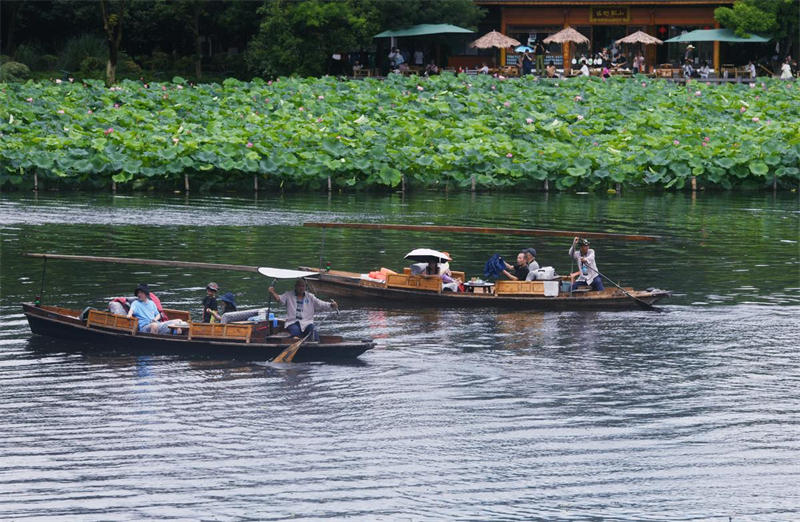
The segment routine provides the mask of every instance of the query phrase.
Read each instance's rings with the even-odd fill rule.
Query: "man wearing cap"
[[[206,286],[207,294],[202,301],[203,311],[203,317],[202,322],[207,323],[212,322],[212,318],[217,321],[221,321],[221,317],[218,311],[218,306],[216,297],[219,289],[219,287],[216,283],[212,282]]]
[[[135,289],[134,295],[138,298],[131,303],[127,318],[136,317],[138,321],[139,332],[157,333],[164,334],[170,333],[170,321],[162,321],[162,315],[160,314],[156,305],[150,298],[149,288],[145,285],[141,284]],[[175,333],[180,334],[182,330],[178,329]]]
[[[578,271],[571,274],[572,283],[572,291],[583,286],[589,286],[596,291],[603,291],[604,287],[596,265],[595,255],[595,251],[589,247],[590,244],[588,240],[584,238],[575,237],[569,252],[570,257],[576,261],[578,267]],[[579,250],[575,249],[579,244]]]

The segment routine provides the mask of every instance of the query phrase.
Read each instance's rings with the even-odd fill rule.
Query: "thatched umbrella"
[[[568,27],[543,40],[544,44],[556,43],[560,44],[567,43],[588,44],[590,40],[576,30],[575,30],[570,27]]]
[[[471,47],[481,49],[497,48],[501,49],[511,47],[515,47],[521,45],[520,42],[494,30],[469,44]],[[496,64],[496,55],[495,57],[495,66]]]
[[[555,43],[562,44],[566,43],[569,44],[573,43],[582,44],[587,44],[591,41],[576,30],[575,30],[570,27],[568,27],[543,40],[545,44]],[[566,73],[568,66],[566,59],[563,67],[566,75]]]
[[[616,41],[617,44],[633,44],[656,45],[660,45],[664,43],[663,41],[656,38],[642,31],[638,31]]]
[[[650,45],[662,45],[664,42],[642,31],[638,31],[634,33],[618,40],[616,42],[618,45],[623,44],[641,44],[645,46]]]

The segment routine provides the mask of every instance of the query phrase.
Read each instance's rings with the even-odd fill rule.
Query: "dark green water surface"
[[[307,519],[400,520],[790,520],[800,518],[800,213],[797,194],[626,194],[622,196],[535,194],[369,196],[365,195],[205,196],[63,194],[2,194],[0,205],[0,519],[85,520]],[[328,332],[357,338],[375,337],[380,345],[355,364],[301,364],[290,368],[256,362],[83,354],[70,345],[32,337],[19,305],[39,292],[42,263],[21,257],[23,252],[154,258],[284,267],[320,264],[321,231],[299,226],[307,220],[563,229],[661,235],[660,243],[594,241],[600,271],[628,286],[674,290],[661,314],[641,312],[568,313],[412,308],[352,303],[323,326]],[[81,309],[133,291],[137,283],[147,282],[167,306],[199,312],[204,287],[210,280],[235,293],[240,307],[263,306],[269,280],[248,273],[50,261],[44,303]],[[383,266],[401,270],[405,253],[420,246],[449,251],[452,267],[476,276],[495,251],[512,260],[521,247],[535,246],[540,264],[568,273],[570,238],[531,238],[341,230],[328,230],[321,259],[336,269],[364,272]]]

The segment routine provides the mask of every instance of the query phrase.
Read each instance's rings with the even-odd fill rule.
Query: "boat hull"
[[[641,305],[620,291],[610,289],[604,292],[586,292],[576,293],[571,296],[564,294],[554,297],[532,296],[499,296],[491,294],[481,294],[423,291],[363,284],[360,280],[351,277],[325,273],[321,273],[318,279],[308,280],[312,292],[335,298],[375,301],[386,307],[429,307],[434,308],[487,307],[510,308],[547,311],[610,311],[639,310]],[[671,292],[658,290],[650,292],[639,291],[629,292],[647,305],[652,305],[665,298],[670,296]]]
[[[190,340],[184,337],[146,334],[139,333],[135,335],[86,327],[84,322],[77,318],[40,308],[28,303],[23,303],[23,311],[34,334],[54,339],[71,341],[70,345],[63,345],[58,348],[65,351],[73,348],[80,351],[110,352],[118,351],[154,354],[197,356],[230,359],[261,360],[271,360],[281,353],[293,341],[287,338],[283,344],[261,343],[227,342],[200,340]],[[307,342],[298,350],[293,362],[331,361],[355,359],[376,345],[371,339],[361,341],[344,341],[340,343],[317,343]]]

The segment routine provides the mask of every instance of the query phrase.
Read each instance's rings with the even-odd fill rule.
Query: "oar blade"
[[[276,357],[271,361],[277,363],[288,363],[292,362],[301,345],[305,339],[300,339],[288,347],[284,350]]]

